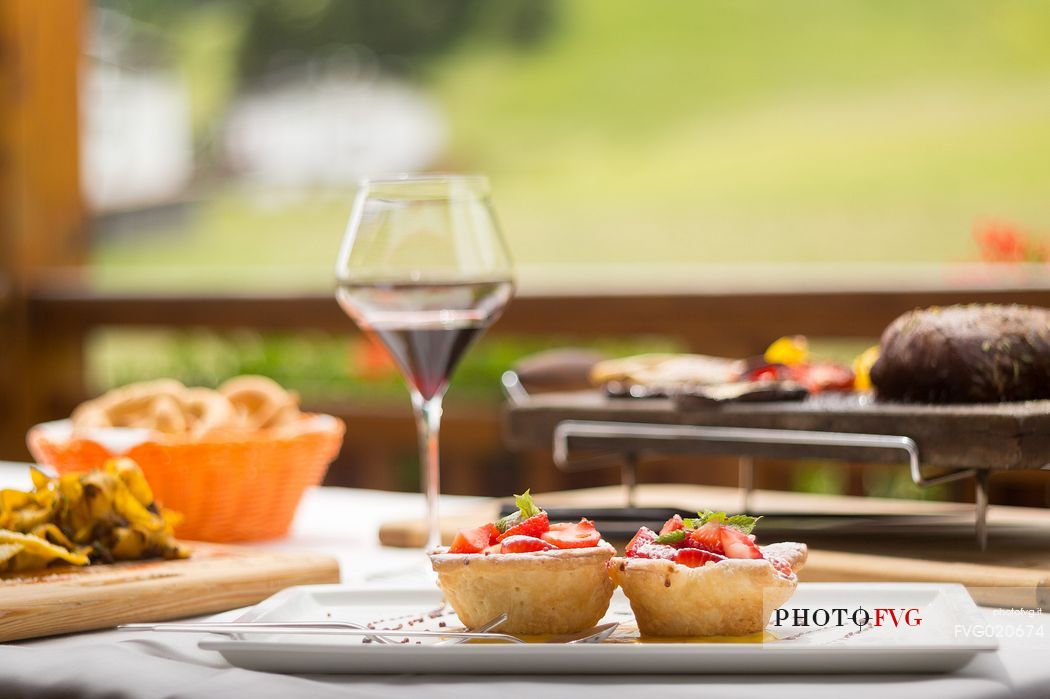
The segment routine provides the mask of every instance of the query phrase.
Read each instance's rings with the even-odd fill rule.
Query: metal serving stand
[[[868,462],[878,453],[878,461],[897,461],[892,455],[897,453],[908,466],[911,479],[918,487],[927,487],[968,478],[975,478],[974,528],[977,543],[981,550],[986,550],[988,538],[987,517],[990,468],[946,468],[934,474],[925,472],[918,442],[910,436],[856,432],[713,425],[669,424],[625,420],[565,419],[554,417],[552,436],[553,459],[558,468],[568,472],[613,467],[620,468],[628,508],[636,505],[637,466],[646,454],[675,455],[734,455],[739,457],[739,482],[745,511],[750,509],[755,459],[762,456],[786,458],[807,457]],[[535,402],[537,398],[528,393],[515,370],[502,374],[501,382],[511,413]],[[572,456],[575,451],[601,451],[602,455],[579,458]],[[1040,465],[1037,458],[1035,468],[1050,469],[1046,462]],[[617,401],[643,401],[647,399],[622,398]],[[1037,417],[1050,412],[1040,408]],[[572,415],[571,406],[561,412]]]

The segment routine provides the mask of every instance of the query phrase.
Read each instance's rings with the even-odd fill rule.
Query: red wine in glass
[[[506,280],[476,282],[419,284],[390,283],[340,284],[337,290],[337,299],[342,307],[368,335],[384,346],[398,366],[406,380],[425,401],[445,392],[452,373],[466,351],[487,327],[497,319],[513,292],[513,284]]]

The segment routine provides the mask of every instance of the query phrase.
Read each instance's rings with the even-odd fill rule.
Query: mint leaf
[[[698,512],[699,518],[697,527],[711,522],[725,523],[727,517],[725,512],[713,512],[709,510],[705,510],[701,512]]]
[[[523,518],[526,519],[535,515],[539,514],[541,510],[533,503],[529,488],[522,495],[515,495],[515,501]]]
[[[514,496],[518,511],[504,517],[494,522],[494,526],[502,533],[506,532],[510,528],[541,512],[541,510],[533,503],[529,488],[523,494]]]
[[[710,522],[717,522],[725,526],[731,527],[740,531],[745,534],[750,534],[761,517],[754,517],[747,515],[739,515],[729,516],[724,512],[715,512],[707,510],[698,513],[699,517],[695,519],[684,520],[685,528],[696,529]]]
[[[746,515],[735,515],[727,519],[725,524],[738,530],[745,534],[750,534],[757,523],[762,517],[754,517]]]
[[[685,530],[677,530],[661,534],[655,539],[653,543],[660,544],[668,544],[682,541],[686,538],[686,534]]]

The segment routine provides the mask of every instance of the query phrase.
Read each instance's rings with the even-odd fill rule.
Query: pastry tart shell
[[[438,585],[461,621],[468,627],[480,625],[505,612],[509,617],[497,630],[511,634],[557,634],[570,633],[592,627],[605,615],[615,586],[608,573],[608,564],[616,552],[610,544],[603,542],[597,547],[508,554],[450,554],[441,548],[429,555],[438,579]]]
[[[768,623],[773,611],[787,602],[797,587],[797,572],[805,563],[807,552],[805,544],[783,542],[760,548],[766,556],[786,561],[793,571],[790,577],[783,576],[765,559],[729,559],[692,568],[666,560],[631,558],[614,558],[610,563],[610,575],[628,597],[641,635],[664,637],[737,636],[761,632]]]

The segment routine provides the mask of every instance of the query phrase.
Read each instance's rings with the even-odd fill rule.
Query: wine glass
[[[497,319],[513,294],[512,265],[491,205],[489,184],[485,176],[442,174],[365,180],[358,192],[340,250],[336,270],[338,303],[366,334],[383,346],[401,371],[411,395],[419,439],[421,478],[426,496],[427,550],[440,545],[439,511],[439,434],[443,400],[451,375],[464,354],[485,329]]]

